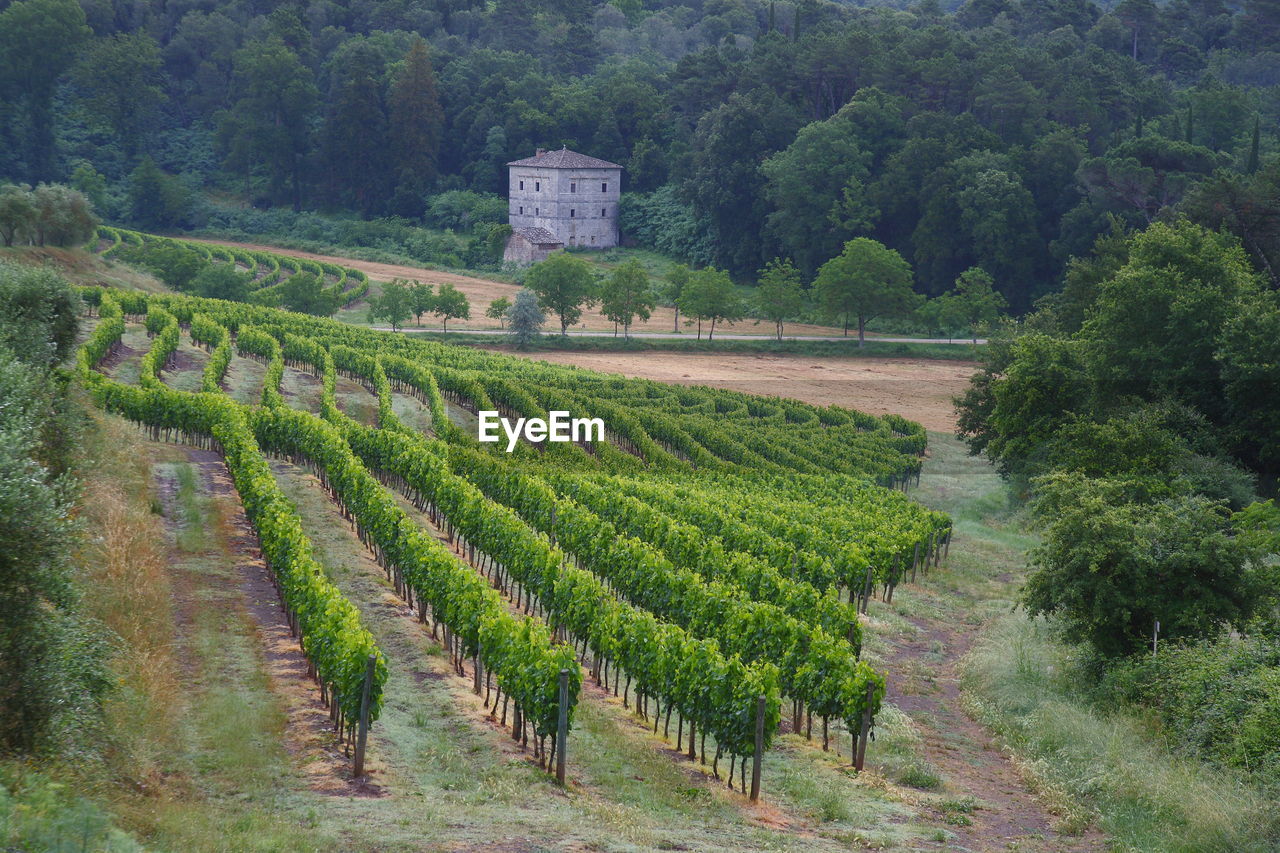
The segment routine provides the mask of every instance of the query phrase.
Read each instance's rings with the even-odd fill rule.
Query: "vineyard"
[[[78,371],[98,404],[139,424],[153,438],[210,448],[222,454],[340,742],[353,745],[359,776],[366,730],[384,705],[389,663],[354,604],[326,577],[295,509],[277,483],[269,459],[285,459],[314,475],[382,569],[395,594],[446,652],[454,670],[542,766],[562,777],[576,707],[588,677],[668,740],[675,714],[674,746],[740,791],[758,795],[760,762],[783,727],[811,736],[817,719],[824,749],[846,732],[849,761],[860,770],[885,690],[886,675],[862,660],[864,615],[876,598],[892,600],[896,586],[942,561],[950,541],[951,521],[904,494],[920,472],[924,429],[904,420],[726,391],[624,379],[379,333],[271,308],[271,290],[282,276],[305,270],[355,300],[369,284],[342,269],[306,269],[303,260],[190,245],[255,275],[255,304],[85,288],[82,293],[97,323],[78,355]],[[476,440],[476,414],[489,409],[513,418],[547,418],[551,410],[604,420],[606,441],[551,444],[520,443],[512,453]],[[245,405],[227,395],[226,372],[237,358],[266,365],[257,404]],[[179,390],[165,380],[183,336],[205,351],[197,391]],[[138,358],[136,381],[122,381],[102,366],[127,334],[145,329],[150,348]],[[368,389],[373,415],[357,417],[335,392],[339,377]],[[108,254],[153,237],[103,228],[100,247]],[[287,391],[286,371],[319,377],[317,402]]]
[[[104,257],[136,263],[140,252],[158,247],[179,248],[192,253],[206,263],[228,265],[249,277],[251,282],[250,300],[253,304],[279,308],[284,284],[290,277],[301,274],[311,275],[325,295],[332,297],[334,305],[346,307],[367,296],[370,285],[367,275],[362,271],[330,263],[306,260],[264,251],[250,251],[143,233],[126,229],[102,226],[98,229],[96,251]]]

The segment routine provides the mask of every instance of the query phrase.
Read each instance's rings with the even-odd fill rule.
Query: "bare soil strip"
[[[977,628],[955,620],[911,620],[919,632],[911,639],[898,642],[886,662],[888,671],[887,700],[910,716],[921,736],[924,757],[942,772],[949,786],[962,796],[972,797],[977,808],[967,816],[972,824],[951,826],[957,838],[950,841],[948,849],[983,850],[1095,851],[1104,849],[1103,838],[1096,830],[1073,836],[1060,831],[1047,806],[1029,791],[1024,779],[1010,759],[995,746],[987,732],[964,711],[957,667],[976,637]],[[939,655],[943,658],[934,670],[925,664],[922,678],[903,678],[903,673],[922,670],[921,663]],[[909,585],[900,592],[914,596],[924,591]],[[948,816],[940,810],[938,817],[945,820]]]

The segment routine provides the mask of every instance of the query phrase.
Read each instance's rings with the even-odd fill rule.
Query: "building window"
[[[571,182],[570,187],[570,192],[572,193],[576,193],[576,182]]]
[[[606,209],[602,207],[601,212],[601,217],[605,217],[607,216]]]
[[[519,188],[522,192],[524,189],[524,183],[522,179],[520,182],[519,180]]]
[[[595,242],[595,237],[593,234],[590,238],[591,243],[594,244]]]
[[[535,192],[540,191],[540,181],[536,181],[535,184]]]
[[[607,182],[602,182],[601,185],[601,192],[606,194],[608,190],[608,186]]]
[[[570,211],[570,218],[574,218],[576,215],[576,210],[571,208]]]
[[[523,214],[523,206],[520,206],[519,208],[519,212],[522,216]]]

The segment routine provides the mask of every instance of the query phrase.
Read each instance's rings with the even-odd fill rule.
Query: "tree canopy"
[[[789,259],[774,259],[760,271],[758,285],[754,295],[754,307],[758,317],[774,322],[777,340],[782,340],[784,321],[795,316],[803,306],[804,296],[799,272]]]
[[[1180,211],[1199,224],[1230,230],[1275,283],[1280,241],[1274,210],[1280,104],[1274,97],[1272,0],[1227,5],[980,2],[934,6],[889,0],[893,13],[851,4],[802,2],[783,15],[764,0],[711,4],[546,1],[531,9],[514,4],[332,6],[315,0],[273,10],[239,0],[199,8],[143,4],[125,13],[64,0],[15,0],[0,15],[0,181],[91,184],[99,215],[145,227],[290,232],[296,239],[390,249],[446,266],[498,266],[508,161],[562,144],[625,166],[620,223],[625,236],[695,267],[713,265],[746,282],[773,257],[791,257],[806,281],[855,237],[875,239],[910,263],[918,293],[939,296],[967,269],[981,266],[1016,315],[1059,287],[1064,270],[1117,221],[1131,231]],[[406,233],[415,224],[453,234]]]
[[[527,349],[530,344],[540,333],[545,319],[538,302],[537,294],[526,288],[522,288],[517,294],[513,303],[507,311],[506,320],[508,331],[517,349]]]
[[[566,335],[568,327],[577,323],[581,317],[582,309],[595,303],[598,298],[597,282],[587,262],[581,258],[563,251],[552,254],[544,260],[532,266],[525,277],[524,285],[538,296],[540,304],[558,316],[562,335]]]
[[[648,320],[656,304],[656,300],[649,283],[648,275],[639,261],[632,259],[618,266],[603,283],[601,299],[601,310],[608,319],[622,326],[624,337],[629,338],[630,325],[635,319]]]
[[[865,326],[867,321],[876,317],[906,314],[918,305],[919,300],[913,291],[910,266],[898,253],[869,238],[856,238],[846,243],[842,252],[822,265],[814,282],[815,296],[828,315],[841,321],[847,336],[851,320],[856,320],[860,347],[865,344]]]
[[[694,319],[698,324],[698,333],[701,337],[701,323],[709,320],[711,324],[708,334],[708,340],[712,340],[717,322],[725,321],[732,322],[742,318],[745,312],[745,306],[734,284],[727,271],[710,267],[692,272],[687,283],[684,287],[678,304],[685,315]]]
[[[395,331],[413,315],[410,287],[403,279],[396,279],[383,286],[381,293],[369,299],[368,316],[371,323],[381,320],[389,323]]]
[[[433,300],[431,312],[441,318],[443,331],[447,332],[447,324],[450,319],[470,319],[470,304],[468,298],[451,282],[444,282],[440,284],[438,292]]]

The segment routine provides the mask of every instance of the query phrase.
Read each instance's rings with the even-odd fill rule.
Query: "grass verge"
[[[1280,848],[1280,821],[1276,819],[1273,799],[1238,775],[1178,754],[1176,745],[1163,740],[1138,712],[1093,706],[1082,689],[1088,677],[1073,647],[1060,643],[1050,625],[1012,608],[1017,584],[1025,573],[1025,552],[1036,540],[1026,527],[1007,486],[984,461],[967,457],[960,443],[950,436],[931,434],[931,453],[917,498],[929,505],[952,513],[966,548],[954,551],[946,577],[960,593],[986,598],[986,607],[977,615],[985,625],[960,668],[967,710],[1001,738],[1037,791],[1060,813],[1060,821],[1068,831],[1096,823],[1120,850],[1184,853],[1211,851],[1273,851]],[[949,811],[959,823],[969,814],[958,806]]]

